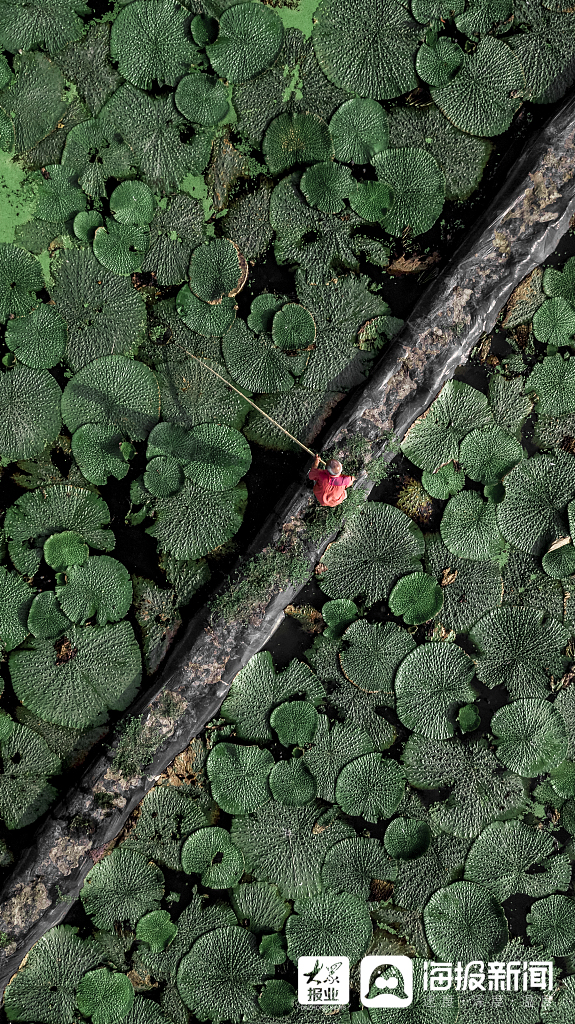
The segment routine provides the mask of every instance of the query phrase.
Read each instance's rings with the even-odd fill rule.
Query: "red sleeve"
[[[347,476],[343,477],[343,485],[345,488],[349,487],[352,482],[353,478],[350,476]]]
[[[321,480],[323,472],[317,468],[312,468],[308,474],[308,479],[313,480]]]

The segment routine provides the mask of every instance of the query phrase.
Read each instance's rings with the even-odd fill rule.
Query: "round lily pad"
[[[218,826],[199,830],[187,839],[182,850],[182,868],[188,874],[199,874],[203,885],[215,889],[226,889],[236,884],[240,879],[244,871],[244,858],[239,848],[233,844],[228,831]]]
[[[236,305],[234,299],[227,297],[222,298],[220,302],[215,304],[207,302],[201,299],[191,291],[189,285],[184,285],[177,294],[176,304],[178,314],[186,325],[192,330],[206,337],[222,337],[236,318]]]
[[[184,478],[183,468],[175,458],[168,456],[158,456],[150,460],[147,464],[144,476],[144,484],[151,493],[158,497],[167,497],[175,494],[182,489]]]
[[[198,72],[183,76],[175,92],[175,102],[177,107],[190,121],[207,127],[216,125],[227,117],[230,111],[230,104],[226,87],[220,79]]]
[[[239,293],[247,280],[248,270],[246,261],[235,244],[226,238],[216,238],[197,247],[192,254],[189,270],[189,279],[190,287],[197,297],[209,303],[219,303],[224,296],[233,297]]]
[[[305,746],[313,741],[318,726],[319,716],[313,704],[308,701],[286,701],[273,710],[270,719],[270,724],[277,734],[281,744],[285,746]]]
[[[59,572],[65,571],[70,566],[82,564],[87,561],[89,554],[89,548],[80,535],[73,531],[65,531],[51,536],[44,542],[44,558],[49,566]]]
[[[406,624],[420,624],[434,618],[442,608],[443,602],[443,590],[428,573],[414,573],[403,577],[398,582],[393,589],[389,598],[389,607],[393,615],[402,616]]]
[[[494,713],[491,723],[491,729],[496,738],[498,759],[508,768],[517,774],[527,778],[535,777],[556,767],[564,761],[568,751],[568,740],[563,720],[559,712],[545,699],[521,699],[504,706]]]
[[[236,3],[224,10],[219,20],[219,31],[215,41],[205,48],[212,67],[221,78],[232,83],[242,82],[253,78],[271,64],[278,55],[283,41],[284,31],[282,22],[277,13],[265,5],[249,3],[245,4]]]
[[[7,347],[16,355],[19,361],[33,368],[51,368],[61,360],[65,348],[67,335],[65,319],[52,305],[42,304],[29,315],[11,320],[7,323],[5,339]]]
[[[345,163],[362,164],[368,163],[375,154],[387,148],[389,133],[387,113],[375,99],[357,97],[348,100],[339,107],[332,117],[330,127],[336,159]]]
[[[153,218],[155,205],[153,193],[147,184],[138,180],[130,180],[122,183],[115,188],[110,197],[110,208],[115,219],[123,224],[144,226],[149,224]]]
[[[288,303],[274,314],[271,331],[274,344],[286,351],[302,349],[313,343],[316,336],[316,326],[313,316],[302,306],[296,303]]]
[[[294,757],[289,760],[277,762],[272,769],[269,778],[269,786],[275,800],[290,807],[298,807],[307,804],[316,797],[317,787],[314,777],[300,757]]]
[[[269,799],[268,777],[275,762],[270,751],[254,745],[246,746],[234,743],[219,742],[211,751],[206,764],[206,770],[211,786],[213,798],[222,809],[231,814],[242,814],[252,811]]]
[[[424,910],[424,921],[427,940],[438,959],[471,961],[475,958],[492,959],[504,946],[508,937],[507,922],[502,908],[492,895],[481,885],[468,881],[459,881],[438,890],[431,897]]]
[[[384,841],[385,848],[391,857],[407,860],[415,859],[423,855],[429,846],[432,838],[430,826],[426,821],[401,817],[399,817],[390,822],[385,832]]]

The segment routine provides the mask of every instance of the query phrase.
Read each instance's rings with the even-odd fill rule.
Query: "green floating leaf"
[[[262,292],[251,301],[250,313],[247,319],[248,327],[256,333],[272,333],[272,329],[274,314],[280,310],[286,302],[286,296],[278,295],[266,292]],[[279,344],[279,341],[274,338],[274,343]]]
[[[291,912],[291,908],[289,904],[281,895],[277,887],[264,882],[252,882],[236,886],[231,892],[230,900],[239,922],[246,922],[251,931],[256,933],[272,931],[278,932],[282,931],[285,920]]]
[[[29,825],[46,811],[56,796],[56,790],[47,783],[47,778],[61,771],[61,763],[58,757],[54,755],[42,738],[31,729],[15,723],[7,736],[6,731],[0,741],[0,751],[2,763],[0,774],[0,817],[8,829],[18,829]]]
[[[129,621],[99,628],[71,626],[58,641],[35,639],[10,655],[9,665],[13,688],[20,700],[32,711],[48,722],[79,729],[95,723],[107,709],[124,710],[133,698],[141,679],[141,659],[140,650]]]
[[[381,753],[370,753],[355,759],[344,766],[338,776],[335,789],[335,800],[345,812],[353,816],[360,816],[369,822],[377,822],[380,818],[389,819],[397,809],[403,797],[405,786],[403,770],[393,759],[383,757]]]
[[[271,963],[275,965],[283,964],[287,958],[286,949],[286,941],[284,936],[276,934],[264,935],[259,946],[259,951],[262,956]]]
[[[202,884],[211,889],[226,889],[237,884],[244,872],[244,858],[241,852],[233,842],[228,831],[219,827],[209,827],[197,831],[186,840],[182,849],[182,868],[188,874],[196,873],[200,875]]]
[[[129,464],[123,453],[124,435],[113,427],[94,423],[87,423],[74,431],[72,438],[72,453],[85,479],[97,485],[105,485],[108,481],[108,477],[112,476],[116,479],[123,479],[129,471]]]
[[[244,746],[234,743],[219,742],[211,751],[206,764],[206,771],[211,784],[212,796],[221,809],[231,814],[242,814],[254,810],[269,799],[268,777],[274,764],[273,756],[268,750],[255,746]]]
[[[545,613],[535,609],[518,607],[503,607],[491,611],[475,624],[469,635],[478,652],[475,662],[478,678],[489,687],[505,685],[512,699],[527,697],[547,697],[552,676],[561,679],[566,663],[561,654],[569,639],[570,631]]]
[[[492,415],[485,395],[463,382],[449,381],[443,387],[438,396],[423,416],[419,417],[408,431],[401,446],[402,453],[418,467],[432,473],[453,460],[458,460],[460,441],[473,429],[489,426],[492,421]]]
[[[142,272],[154,272],[158,283],[162,286],[180,284],[186,277],[192,251],[202,240],[204,228],[203,208],[200,202],[185,194],[178,194],[168,199],[165,206],[157,206],[150,227],[150,246],[142,265]]]
[[[78,986],[76,994],[76,1001],[81,1013],[92,1020],[93,1024],[113,1024],[125,1018],[132,1006],[134,999],[134,989],[127,976],[119,973],[113,972],[106,968],[99,968],[84,975]]]
[[[261,652],[251,657],[247,664],[235,677],[221,708],[221,715],[225,720],[234,724],[237,738],[259,743],[267,743],[275,739],[269,723],[272,710],[292,697],[303,696],[315,705],[319,704],[325,695],[323,686],[308,666],[301,662],[294,660],[284,671],[276,673],[271,655],[267,652]]]
[[[348,168],[343,167],[330,161],[314,164],[304,172],[300,184],[301,190],[310,205],[328,213],[338,213],[345,208],[345,200],[354,191],[355,183]]]
[[[185,75],[180,81],[176,90],[175,97],[176,106],[190,121],[207,127],[216,125],[228,117],[231,109],[226,86],[219,78],[197,72],[193,74]]]
[[[416,69],[419,76],[427,83],[432,86],[441,86],[446,84],[451,78],[464,59],[464,52],[458,43],[446,37],[440,37],[434,45],[423,44],[417,52],[416,63]]]
[[[562,982],[561,987],[557,986],[553,991],[544,995],[541,1010],[541,1020],[546,1024],[562,1024],[575,1010],[575,980],[567,976]],[[545,943],[544,948],[549,948],[548,943]],[[563,897],[555,897],[559,900]],[[568,908],[570,912],[574,908]]]
[[[189,431],[170,423],[162,422],[155,427],[149,436],[147,451],[148,457],[157,456],[168,456],[177,459],[184,469],[186,475],[201,485],[214,490],[222,489],[235,486],[248,470],[251,463],[251,452],[248,444],[240,433],[232,428],[215,423],[203,424]]]
[[[276,393],[291,390],[295,380],[289,370],[289,359],[282,350],[276,347],[270,337],[266,335],[257,336],[251,332],[243,320],[237,319],[231,326],[222,341],[222,351],[227,369],[239,386],[249,391],[264,393]]]
[[[74,219],[73,226],[75,236],[82,241],[92,243],[94,238],[95,230],[103,225],[103,219],[101,215],[98,211],[85,211],[77,214]]]
[[[220,424],[226,424],[240,429],[249,406],[241,397],[234,394],[224,382],[230,377],[222,363],[211,358],[203,360],[206,365],[188,356],[179,347],[167,345],[154,356],[154,369],[160,385],[162,416],[165,420],[189,429],[202,423],[215,421]],[[221,382],[210,370],[214,369],[225,379]]]
[[[560,714],[546,699],[521,699],[500,708],[494,715],[491,722],[491,729],[496,738],[497,756],[507,768],[526,778],[531,778],[555,768],[567,757],[568,743],[564,722]]]
[[[475,705],[469,704],[470,705],[465,705],[458,711],[458,724],[463,734],[464,733],[473,732],[478,728],[481,723],[481,716]]]
[[[132,287],[131,282],[105,270],[88,250],[66,250],[65,256],[50,265],[54,283],[51,293],[56,308],[65,319],[69,331],[64,358],[68,366],[75,372],[95,359],[110,354],[132,354],[143,339],[146,325],[146,308],[141,295]]]
[[[86,196],[82,190],[74,184],[73,175],[69,167],[58,165],[48,165],[45,169],[48,178],[42,182],[38,190],[35,214],[40,220],[51,221],[65,221],[78,212],[85,210],[87,203]]]
[[[552,346],[560,346],[571,345],[575,331],[575,311],[570,303],[564,298],[559,296],[545,300],[533,316],[533,331],[537,340]]]
[[[414,58],[418,45],[420,30],[411,18],[407,9],[395,0],[368,0],[359,7],[351,0],[322,0],[314,15],[313,42],[319,63],[326,76],[337,85],[349,92],[382,100],[399,96],[417,87],[417,79],[415,75]]]
[[[466,633],[488,610],[500,606],[503,594],[503,584],[500,570],[494,562],[472,560],[455,556],[444,544],[439,534],[427,534],[426,539],[426,569],[438,580],[443,592],[443,606],[441,611],[440,620],[445,627],[459,633]]]
[[[183,958],[178,969],[177,982],[178,990],[186,1006],[203,1017],[214,1021],[250,1019],[257,1014],[257,1000],[256,989],[271,972],[269,963],[258,953],[256,940],[250,932],[234,927],[216,928],[197,939],[188,955]],[[240,3],[240,7],[249,6]]]
[[[107,505],[100,497],[87,490],[65,484],[55,484],[46,489],[38,489],[22,496],[8,510],[5,520],[5,533],[11,558],[18,571],[33,576],[40,564],[44,543],[51,534],[69,530],[78,533],[88,545],[96,549],[108,551],[114,549],[115,541],[113,533],[105,528],[109,525],[110,515]]]
[[[270,724],[276,733],[280,742],[284,746],[296,746],[303,747],[313,741],[318,727],[319,717],[314,705],[309,701],[288,701],[275,708],[272,712],[270,718]]]
[[[488,139],[473,137],[456,128],[434,104],[421,109],[408,106],[395,106],[389,113],[390,147],[416,147],[426,149],[435,159],[446,176],[446,199],[465,199],[477,188],[492,150],[492,145]]]
[[[436,617],[441,610],[443,603],[443,592],[441,587],[437,585],[431,576],[426,573],[413,573],[401,578],[392,590],[389,599],[389,607],[392,614],[398,616],[402,616],[406,624],[420,624]]]
[[[451,553],[462,558],[482,560],[497,557],[505,542],[499,530],[497,510],[500,506],[491,501],[484,501],[477,492],[465,490],[450,498],[442,517],[440,528],[442,540]]]
[[[487,485],[498,481],[523,459],[523,449],[521,443],[514,437],[495,425],[479,430],[473,430],[461,441],[459,460],[465,472],[471,479]]]
[[[44,544],[44,558],[49,566],[59,572],[65,572],[69,566],[82,565],[87,561],[89,554],[89,549],[79,534],[73,531],[64,531],[49,537]]]
[[[304,807],[289,807],[274,800],[267,803],[250,815],[234,818],[231,829],[232,840],[244,854],[247,868],[255,877],[276,884],[285,898],[293,899],[322,891],[321,868],[328,851],[338,840],[350,838],[354,835],[352,827],[339,820],[317,800]]]
[[[380,104],[369,98],[364,99],[357,97],[344,102],[333,115],[329,125],[334,147],[336,159],[345,163],[358,164],[367,164],[374,155],[387,148],[389,135],[388,121],[386,112]]]
[[[575,357],[563,358],[558,352],[554,356],[548,356],[535,366],[525,384],[525,390],[527,394],[534,393],[536,411],[540,416],[561,417],[575,412]]]
[[[110,930],[116,923],[121,925],[126,922],[133,926],[146,912],[159,909],[159,904],[164,894],[164,877],[162,871],[133,851],[119,846],[92,868],[86,876],[80,895],[84,908],[96,927]]]
[[[322,881],[325,888],[337,892],[346,892],[367,900],[370,894],[371,882],[375,879],[381,880],[394,876],[394,870],[380,843],[375,839],[356,836],[355,838],[342,840],[331,847],[326,856],[322,869]]]
[[[151,89],[153,84],[173,86],[197,59],[198,52],[188,35],[188,11],[173,0],[135,0],[135,7],[130,4],[121,8],[112,25],[110,44],[110,53],[112,60],[117,61],[120,72],[129,83],[143,89]]]
[[[93,251],[96,258],[106,269],[119,276],[129,276],[141,269],[142,263],[149,244],[149,234],[148,229],[128,224],[119,224],[107,217],[106,227],[97,228],[94,235],[93,246]]]
[[[123,225],[132,225],[147,226],[153,219],[155,203],[152,191],[146,184],[137,180],[123,182],[115,188],[110,197],[110,209],[115,219]],[[140,4],[148,4],[148,0],[135,0]]]
[[[283,113],[273,119],[264,136],[262,147],[266,162],[271,173],[276,174],[289,169],[297,164],[310,164],[330,160],[333,156],[333,146],[328,126],[319,116],[313,113]]]
[[[165,910],[156,910],[144,915],[138,922],[136,929],[136,938],[146,943],[152,952],[161,952],[172,942],[177,932],[177,927],[172,921],[169,913]]]
[[[0,375],[0,450],[2,463],[6,465],[11,461],[38,456],[58,435],[61,425],[60,402],[62,391],[54,378],[46,369],[33,369],[20,363]]]
[[[439,890],[431,897],[424,910],[424,921],[427,940],[435,954],[446,959],[459,956],[468,961],[475,957],[489,958],[502,950],[508,938],[507,922],[502,908],[490,893],[482,886],[469,881],[460,881]]]
[[[85,424],[96,423],[113,428],[134,440],[144,440],[159,418],[160,400],[158,383],[150,368],[139,361],[118,355],[109,355],[93,361],[77,373],[68,383],[62,396],[62,415],[66,425],[72,433]]]
[[[501,771],[501,764],[491,751],[476,741],[465,744],[455,738],[444,741],[413,735],[405,745],[402,758],[406,767],[407,782],[424,790],[450,788],[449,798],[431,806],[429,814],[432,827],[454,837],[473,838],[488,824],[495,819],[520,817],[529,807],[523,782],[519,777]]]
[[[59,925],[48,930],[33,946],[26,959],[26,963],[11,978],[5,993],[5,1009],[9,1020],[35,1020],[43,1024],[63,1024],[74,1019],[76,1012],[75,990],[83,975],[101,963],[99,952],[91,939],[81,939],[77,933],[79,928],[68,925]]]
[[[61,610],[55,593],[51,591],[45,591],[36,595],[30,607],[27,623],[28,631],[35,637],[39,639],[55,639],[63,634],[68,627],[69,623],[66,617]]]
[[[157,457],[150,460],[147,464],[143,479],[146,487],[155,497],[164,498],[178,493],[182,488],[184,480],[184,472],[178,461],[171,457]]]
[[[415,859],[423,855],[428,849],[432,836],[428,822],[410,818],[398,817],[387,826],[384,838],[384,845],[386,850],[391,857],[407,860]]]
[[[575,951],[575,901],[569,897],[557,894],[553,894],[546,899],[539,900],[533,904],[530,911],[527,915],[527,933],[532,943],[544,949],[554,956],[571,956]],[[547,1016],[542,1017],[547,1024]]]
[[[67,568],[66,584],[56,587],[56,593],[62,609],[71,621],[82,624],[95,616],[97,625],[102,626],[109,622],[115,622],[125,617],[132,602],[132,583],[128,572],[123,564],[108,555],[91,556],[81,564],[73,564]]]
[[[278,761],[272,769],[268,780],[270,789],[274,800],[284,804],[289,807],[299,807],[309,803],[317,796],[317,785],[310,771],[300,758],[294,757],[289,761]]]
[[[287,919],[286,930],[289,957],[295,964],[300,956],[348,956],[351,964],[355,964],[366,951],[372,934],[372,923],[365,901],[360,897],[347,893],[326,892],[316,896],[299,898],[294,904],[294,913]]]
[[[444,174],[435,158],[424,149],[407,147],[397,150],[387,150],[371,159],[379,179],[391,191],[392,203],[382,222],[384,228],[390,235],[401,236],[408,227],[412,235],[418,235],[430,229],[439,216],[443,208],[446,187]]]
[[[332,601],[328,601],[324,603],[321,609],[322,617],[326,625],[323,635],[325,639],[330,641],[338,639],[343,633],[359,616],[359,612],[357,607],[354,602],[348,599],[340,599]]]
[[[207,337],[222,337],[234,321],[236,314],[236,305],[233,299],[224,296],[219,303],[211,304],[199,299],[190,289],[188,285],[184,285],[178,293],[176,301],[178,314],[186,325],[192,330]]]
[[[402,662],[395,676],[396,706],[399,719],[411,730],[434,739],[446,739],[453,736],[455,711],[458,704],[464,704],[475,699],[476,694],[471,684],[475,671],[473,663],[466,653],[454,645],[437,642],[417,646]]]
[[[262,1013],[275,1017],[281,1017],[289,1014],[293,1007],[296,1000],[297,993],[293,986],[288,982],[282,979],[273,979],[265,983],[259,998],[259,1005]]]
[[[448,119],[457,127],[470,134],[480,136],[492,136],[501,134],[508,128],[521,103],[525,86],[523,71],[519,59],[505,42],[488,35],[482,39],[474,52],[465,56],[462,66],[453,79],[444,85],[432,90],[432,98]]]
[[[564,511],[575,490],[575,464],[570,453],[558,451],[552,455],[539,454],[525,460],[513,469],[505,478],[505,499],[496,506],[498,527],[505,538],[515,547],[524,552],[535,555],[542,554],[554,540],[566,535]]]
[[[575,299],[575,258],[571,257],[564,265],[561,272],[553,267],[547,267],[544,272],[543,277],[543,288],[546,295],[550,297],[561,297],[569,302]]]
[[[282,21],[276,12],[262,5],[251,3],[241,5],[236,4],[224,11],[219,19],[219,29],[216,41],[205,48],[213,69],[223,79],[232,83],[242,82],[253,78],[274,62],[282,46],[284,31]]]
[[[11,320],[7,323],[5,339],[7,347],[16,354],[18,360],[28,366],[36,369],[51,368],[61,360],[66,344],[66,324],[60,313],[52,306],[43,304],[27,316]]]
[[[9,244],[1,244],[0,249],[0,322],[5,322],[10,315],[22,316],[28,313],[36,304],[35,293],[44,287],[44,281],[41,266],[37,258],[23,248]]]
[[[288,303],[274,312],[272,324],[270,326],[273,342],[281,349],[291,351],[305,348],[314,342],[316,335],[316,326],[312,314],[302,306],[296,303]]]
[[[190,288],[199,298],[207,302],[219,303],[224,296],[233,297],[241,291],[247,279],[248,274],[247,263],[235,244],[228,239],[218,238],[197,247],[192,254],[189,270]]]
[[[349,626],[343,634],[343,638],[350,646],[339,653],[339,661],[345,676],[356,686],[369,693],[380,692],[382,697],[393,698],[393,678],[396,670],[403,659],[415,646],[414,640],[406,631],[392,623],[370,624],[363,619]]]
[[[465,12],[456,16],[455,25],[459,31],[471,38],[485,35],[490,32],[505,31],[510,18],[513,14],[513,0],[471,0]]]
[[[463,12],[465,5],[465,0],[411,0],[411,8],[414,16],[420,23],[425,24],[436,21],[440,19],[447,19]]]
[[[65,0],[57,4],[46,4],[22,8],[9,2],[3,2],[1,8],[0,44],[11,53],[15,53],[36,48],[43,43],[49,52],[57,52],[70,41],[80,39],[85,29],[84,23],[78,15],[87,15],[91,9],[79,0]]]
[[[3,652],[12,650],[24,641],[29,632],[27,624],[28,616],[35,592],[25,580],[16,573],[11,571],[4,566],[0,566],[0,650]]]
[[[500,902],[520,893],[533,897],[545,896],[557,890],[565,891],[568,887],[571,873],[571,868],[568,857],[557,853],[557,845],[552,836],[532,826],[519,822],[493,822],[480,835],[473,844],[467,857],[464,878],[486,888]]]
[[[191,799],[185,792],[185,787],[160,786],[152,789],[143,801],[135,832],[137,839],[137,848],[142,854],[174,871],[181,870],[181,850],[184,840],[196,830],[207,826],[208,819],[196,800]]]
[[[185,480],[182,490],[172,497],[157,498],[155,504],[155,523],[145,531],[157,540],[160,548],[182,559],[197,559],[212,551],[232,538],[240,527],[247,498],[245,484],[232,489],[218,490],[207,489],[190,480]]]
[[[555,542],[557,547],[552,546],[542,559],[542,566],[546,574],[555,579],[564,579],[575,573],[575,550],[570,538],[563,538],[563,544],[561,541]]]
[[[302,759],[316,780],[318,798],[334,803],[336,782],[343,767],[360,756],[373,752],[373,744],[368,734],[348,721],[329,723],[327,716],[321,715],[319,721],[313,745],[305,752]]]
[[[367,181],[359,182],[350,197],[351,208],[364,220],[374,223],[383,222],[391,204],[391,195],[390,190],[384,182]]]
[[[112,138],[119,136],[129,148],[131,166],[139,169],[142,179],[155,191],[176,192],[183,178],[189,173],[201,175],[210,157],[213,135],[198,131],[189,143],[182,141],[181,133],[185,131],[189,136],[190,124],[179,112],[175,105],[173,91],[164,91],[158,98],[148,94],[130,84],[126,84],[117,89],[103,107],[98,119],[105,134]]]
[[[322,560],[327,569],[320,577],[321,589],[332,598],[354,597],[364,593],[369,603],[387,598],[397,578],[407,572],[421,569],[420,558],[424,549],[423,537],[419,529],[411,519],[394,507],[383,504],[373,503],[365,506],[360,515],[346,526],[338,543],[329,547]]]

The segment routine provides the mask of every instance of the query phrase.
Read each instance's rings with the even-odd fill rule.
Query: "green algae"
[[[313,16],[319,4],[319,0],[301,0],[295,9],[286,7],[276,8],[276,12],[281,19],[286,29],[291,28],[298,28],[305,36],[310,37],[312,32],[313,24]]]
[[[0,151],[0,243],[14,243],[17,228],[33,220],[36,204],[37,184],[33,176],[26,173],[11,153]],[[45,250],[38,256],[46,283],[50,282],[50,254]]]

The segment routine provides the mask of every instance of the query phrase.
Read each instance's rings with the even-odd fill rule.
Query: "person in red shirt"
[[[313,493],[319,504],[325,507],[334,507],[342,503],[347,497],[347,488],[354,482],[355,477],[342,475],[342,464],[337,460],[333,459],[328,462],[325,470],[319,470],[319,455],[316,455],[313,467],[308,474],[308,478],[314,482]]]

